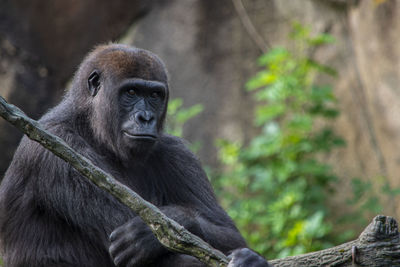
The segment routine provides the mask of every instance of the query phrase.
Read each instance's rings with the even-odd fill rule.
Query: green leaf
[[[286,60],[290,57],[290,52],[285,48],[281,47],[278,47],[271,49],[269,52],[261,56],[258,60],[259,65],[262,66],[266,66],[276,64],[280,64],[280,63],[285,61]]]
[[[326,44],[330,44],[335,42],[335,38],[332,35],[323,33],[321,34],[320,34],[315,37],[308,39],[309,45],[314,46],[318,46]]]
[[[269,105],[256,107],[256,125],[260,125],[264,124],[274,118],[275,118],[280,115],[285,111],[285,106],[282,104],[276,104],[272,105],[273,104]]]
[[[319,71],[332,76],[336,77],[337,75],[337,71],[331,67],[328,66],[317,62],[311,59],[308,59],[308,63],[310,66],[311,67]]]
[[[203,106],[199,104],[192,106],[188,108],[183,108],[183,100],[179,98],[174,99],[170,99],[168,107],[166,125],[166,131],[170,134],[175,136],[182,137],[183,133],[183,127],[186,122],[192,118],[196,116],[203,110]],[[194,145],[191,149],[195,149]]]
[[[176,114],[176,113],[181,106],[182,106],[183,102],[184,101],[180,98],[174,98],[176,99],[171,99],[168,104],[168,109],[167,114],[172,115]]]

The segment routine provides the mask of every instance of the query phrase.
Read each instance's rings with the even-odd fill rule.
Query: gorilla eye
[[[134,89],[128,89],[127,92],[129,95],[135,95],[136,93]]]
[[[158,98],[160,95],[161,94],[157,92],[153,92],[151,95],[152,98]]]

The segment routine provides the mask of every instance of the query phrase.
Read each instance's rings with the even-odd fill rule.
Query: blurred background
[[[0,0],[0,95],[21,108],[30,116],[37,119],[60,100],[75,70],[83,58],[95,45],[111,41],[129,44],[155,52],[165,61],[170,74],[171,102],[167,131],[187,139],[207,170],[222,204],[233,218],[251,247],[270,258],[287,256],[327,247],[355,238],[376,213],[400,218],[399,196],[400,192],[400,43],[400,1],[396,0],[186,0],[85,0]],[[0,178],[4,174],[21,137],[20,133],[0,119]]]

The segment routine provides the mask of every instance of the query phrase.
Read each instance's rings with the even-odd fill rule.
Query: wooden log
[[[400,266],[400,238],[398,230],[398,225],[395,219],[389,216],[377,215],[368,227],[362,232],[358,239],[335,247],[315,252],[270,261],[273,266],[278,267],[282,267],[305,266],[309,267],[320,266],[331,266],[339,267],[356,266],[381,267]]]

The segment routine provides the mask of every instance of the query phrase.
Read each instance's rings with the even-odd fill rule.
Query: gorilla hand
[[[232,252],[228,257],[230,260],[228,267],[271,267],[265,259],[261,256],[255,252],[247,248],[240,248],[242,249],[237,249]]]
[[[146,264],[157,258],[162,254],[167,252],[167,251],[156,238],[149,228],[140,217],[137,216],[113,231],[110,236],[110,240],[111,244],[109,248],[110,255],[111,255],[116,266],[132,267]]]

